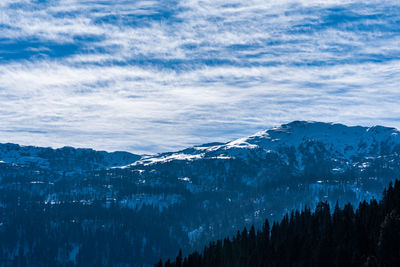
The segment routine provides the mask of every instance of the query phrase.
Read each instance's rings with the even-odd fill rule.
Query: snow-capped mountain
[[[227,170],[238,165],[243,165],[249,168],[242,173],[242,181],[248,185],[258,185],[263,184],[265,180],[283,171],[288,175],[318,177],[323,177],[329,175],[344,173],[355,168],[362,171],[368,166],[381,160],[390,158],[393,163],[400,152],[400,137],[398,129],[379,126],[371,127],[354,126],[350,127],[340,124],[316,122],[295,121],[269,130],[262,131],[250,136],[225,143],[215,143],[196,146],[176,152],[147,156],[143,156],[140,160],[121,168],[139,169],[145,167],[149,168],[161,166],[166,167],[170,165],[177,170],[181,167],[186,169],[193,165],[204,168],[201,176],[206,176],[197,182],[204,185],[207,180],[215,181],[214,176],[209,173],[210,164],[223,164]]]
[[[47,148],[24,147],[8,144],[0,145],[0,193],[0,209],[4,220],[0,224],[0,229],[11,229],[16,224],[24,225],[25,221],[20,222],[13,211],[22,207],[23,218],[30,218],[32,209],[39,211],[46,220],[35,226],[41,229],[47,224],[54,225],[45,231],[59,231],[54,236],[62,235],[63,231],[82,231],[80,236],[90,236],[91,231],[100,231],[105,237],[105,242],[94,246],[86,239],[71,235],[64,236],[72,247],[64,247],[53,253],[70,256],[67,261],[74,263],[82,262],[81,255],[90,254],[91,249],[104,250],[104,255],[110,255],[111,240],[127,239],[125,244],[131,256],[118,256],[122,264],[153,264],[156,259],[174,256],[180,247],[186,252],[200,248],[210,240],[234,234],[236,230],[252,224],[259,225],[267,218],[276,220],[292,210],[315,206],[318,201],[326,201],[332,205],[339,201],[340,205],[349,202],[356,204],[361,201],[379,197],[385,185],[400,175],[400,139],[398,130],[381,126],[371,127],[350,127],[340,124],[297,121],[229,142],[199,145],[175,152],[139,156],[122,152],[110,153],[68,148],[54,150]],[[5,257],[13,258],[18,251],[16,243],[12,248],[2,248]],[[38,245],[40,237],[33,234],[27,247]],[[20,238],[18,230],[13,238]]]
[[[360,157],[371,157],[389,154],[400,151],[400,132],[394,128],[378,126],[372,127],[364,127],[358,126],[350,127],[340,124],[300,121],[295,121],[269,130],[261,131],[253,135],[226,143],[217,143],[197,146],[173,153],[165,153],[158,155],[146,156],[131,165],[135,166],[152,164],[177,160],[220,159],[227,159],[238,158],[249,161],[249,157],[254,156],[264,157],[269,153],[287,154],[287,150],[291,148],[295,155],[294,162],[301,170],[303,166],[304,153],[308,152],[313,153],[313,149],[318,146],[331,156],[337,159],[344,160],[351,162]]]

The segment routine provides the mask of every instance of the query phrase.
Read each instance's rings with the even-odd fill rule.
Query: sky
[[[10,142],[28,145],[59,147],[65,146],[86,147],[107,151],[123,150],[138,153],[153,153],[177,150],[197,144],[219,141],[224,142],[295,120],[309,120],[370,126],[378,124],[400,128],[400,1],[370,0],[359,1],[343,0],[271,0],[224,1],[210,0],[157,1],[65,0],[0,0],[0,143]]]

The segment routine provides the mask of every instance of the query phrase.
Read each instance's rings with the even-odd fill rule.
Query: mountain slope
[[[294,209],[313,208],[321,199],[333,206],[338,199],[340,204],[349,202],[353,204],[374,198],[379,198],[384,186],[400,176],[400,144],[399,133],[396,129],[379,126],[373,127],[349,127],[339,124],[297,121],[226,143],[214,143],[191,147],[180,151],[143,156],[129,154],[121,159],[118,154],[106,154],[90,150],[75,150],[70,148],[58,150],[43,149],[46,153],[40,153],[38,148],[0,149],[0,161],[9,162],[0,164],[0,212],[4,219],[0,227],[0,233],[7,234],[6,240],[19,240],[28,236],[26,247],[41,249],[48,252],[49,266],[67,262],[73,265],[153,264],[155,259],[173,257],[180,246],[186,252],[201,248],[210,240],[232,235],[239,229],[252,225],[261,226],[265,218],[272,220],[280,220],[284,214]],[[0,244],[1,257],[12,260],[17,257],[21,242],[13,244]],[[70,247],[61,246],[61,235]],[[32,262],[31,254],[25,252],[26,260]],[[102,233],[102,240],[96,239],[96,232]],[[61,260],[57,255],[72,255]],[[40,233],[49,233],[44,241]],[[35,158],[27,165],[25,158]],[[19,230],[14,229],[14,225],[20,225]],[[39,213],[41,220],[34,220]],[[42,259],[35,259],[40,265]],[[29,231],[34,226],[37,231]],[[69,235],[71,231],[79,234]]]
[[[154,156],[148,156],[137,162],[133,165],[149,164],[174,160],[189,160],[213,158],[218,159],[240,158],[246,160],[251,156],[256,154],[260,157],[264,157],[268,153],[276,153],[287,154],[287,149],[294,149],[295,159],[292,159],[299,169],[302,167],[303,156],[308,152],[313,153],[316,146],[321,145],[326,153],[335,158],[349,161],[353,161],[360,157],[385,155],[400,151],[400,132],[394,128],[378,126],[368,128],[359,126],[351,127],[340,124],[336,124],[317,122],[295,121],[272,129],[259,132],[254,135],[245,138],[241,138],[224,144],[215,144],[198,146],[173,153],[165,153]]]
[[[332,207],[321,201],[313,213],[308,209],[287,214],[279,223],[274,222],[271,226],[267,219],[262,228],[256,231],[254,227],[248,230],[239,231],[232,239],[228,237],[223,240],[213,241],[201,252],[195,252],[183,258],[181,253],[177,256],[176,261],[172,263],[168,260],[163,264],[161,260],[156,266],[174,267],[209,266],[227,267],[234,266],[289,266],[322,266],[326,267],[363,266],[400,266],[400,183],[397,179],[394,186],[390,184],[388,190],[385,189],[382,201],[362,202],[355,211],[353,205],[347,204],[342,210],[338,206]]]
[[[29,146],[22,146],[15,144],[8,143],[4,144],[0,144],[0,161],[3,163],[16,164],[28,166],[34,166],[42,168],[60,171],[80,172],[84,171],[107,168],[115,166],[122,166],[140,159],[140,156],[126,152],[114,152],[110,153],[103,151],[97,151],[90,149],[77,149],[70,147],[65,147],[57,149],[39,147]]]

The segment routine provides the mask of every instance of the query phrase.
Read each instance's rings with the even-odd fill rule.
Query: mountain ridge
[[[296,209],[301,210],[306,207],[314,208],[321,200],[333,206],[338,201],[339,205],[379,199],[383,189],[387,184],[400,176],[400,150],[398,130],[385,127],[348,127],[344,125],[297,121],[224,143],[212,143],[191,147],[178,151],[150,155],[116,154],[69,148],[54,150],[29,147],[25,149],[17,145],[0,146],[0,161],[10,161],[0,164],[0,217],[5,218],[0,227],[0,240],[21,240],[20,230],[16,231],[14,225],[21,225],[25,236],[30,236],[28,247],[36,247],[49,241],[42,236],[49,237],[53,243],[60,242],[59,233],[71,247],[55,247],[46,253],[54,255],[51,266],[61,264],[56,255],[75,255],[65,261],[86,266],[101,262],[104,266],[115,261],[123,265],[154,264],[154,259],[173,257],[180,247],[186,253],[201,248],[211,240],[233,235],[240,228],[259,225],[267,218],[271,221],[280,220],[284,214]],[[18,244],[0,243],[0,257],[12,259],[18,256]],[[92,233],[102,232],[105,239],[94,246]],[[124,240],[124,250],[114,251],[109,248],[119,244],[120,240]],[[37,232],[32,232],[30,223],[36,223]],[[84,255],[97,255],[93,262]],[[42,222],[36,221],[37,213],[41,213]],[[78,231],[80,235],[67,235],[72,231]],[[49,231],[51,235],[38,235]],[[52,228],[55,224],[61,228]]]
[[[4,164],[4,163],[24,165],[36,165],[42,168],[49,168],[56,169],[60,171],[84,171],[105,168],[107,168],[121,164],[122,165],[138,160],[142,156],[123,151],[108,152],[104,151],[98,151],[88,148],[75,148],[67,146],[55,149],[48,147],[24,146],[11,143],[0,143],[0,162]],[[71,162],[62,162],[65,158],[69,158]]]
[[[388,145],[391,145],[393,150],[400,150],[400,133],[397,129],[392,127],[378,126],[367,127],[359,126],[347,126],[343,124],[318,122],[312,121],[293,121],[293,122],[266,130],[260,131],[252,135],[234,140],[224,143],[215,143],[198,145],[174,152],[168,152],[143,156],[141,160],[133,163],[133,165],[146,164],[171,160],[193,160],[200,159],[207,155],[214,155],[214,158],[225,159],[236,156],[245,156],[249,152],[245,150],[258,149],[266,150],[264,152],[273,151],[278,152],[283,146],[290,147],[295,146],[295,149],[304,142],[317,141],[336,148],[340,145],[340,150],[337,155],[348,159],[359,154],[367,154],[376,155],[379,151],[382,141],[389,141]],[[373,151],[372,146],[373,144],[377,150]],[[370,147],[369,151],[362,150]],[[219,155],[216,151],[222,152]],[[224,155],[225,152],[231,155]],[[386,133],[390,132],[389,137]],[[296,159],[299,161],[298,154]]]
[[[96,150],[89,148],[78,148],[67,146],[59,148],[45,147],[26,145],[21,145],[13,143],[0,143],[0,161],[6,163],[23,164],[24,160],[32,163],[36,162],[43,165],[49,164],[42,162],[55,155],[44,155],[53,150],[57,154],[69,153],[72,154],[97,154],[107,159],[102,161],[110,160],[109,165],[105,162],[100,163],[95,169],[114,167],[127,167],[132,164],[136,164],[140,160],[159,159],[166,156],[177,155],[190,155],[193,150],[201,152],[208,152],[218,150],[232,150],[236,148],[245,148],[250,149],[259,147],[268,150],[277,150],[286,140],[286,145],[289,144],[298,146],[302,141],[322,140],[321,136],[326,135],[335,128],[337,134],[347,131],[344,135],[336,136],[335,145],[339,144],[343,139],[355,143],[354,138],[357,140],[372,136],[367,133],[374,133],[371,135],[381,136],[386,132],[392,132],[391,135],[394,136],[395,143],[400,145],[400,132],[396,128],[378,125],[370,127],[360,126],[349,126],[340,123],[296,120],[282,125],[259,131],[251,135],[226,142],[214,142],[196,145],[176,151],[156,153],[154,154],[136,154],[125,151],[116,151],[110,152],[102,150]],[[353,132],[353,140],[349,140],[348,132]],[[173,159],[184,160],[185,156],[178,156]],[[303,140],[290,137],[302,136]],[[192,159],[201,158],[200,156],[193,156]],[[117,158],[121,158],[121,162],[116,162]],[[285,140],[285,134],[289,137]],[[343,155],[347,151],[341,151]]]

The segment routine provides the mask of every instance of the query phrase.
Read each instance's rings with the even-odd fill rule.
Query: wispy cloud
[[[400,127],[400,45],[400,4],[396,1],[244,1],[86,1],[27,0],[23,1],[0,1],[0,141],[53,146],[71,145],[113,150],[120,149],[147,153],[171,150],[210,141],[224,141],[281,123],[296,119],[331,121],[365,125],[380,124]]]

